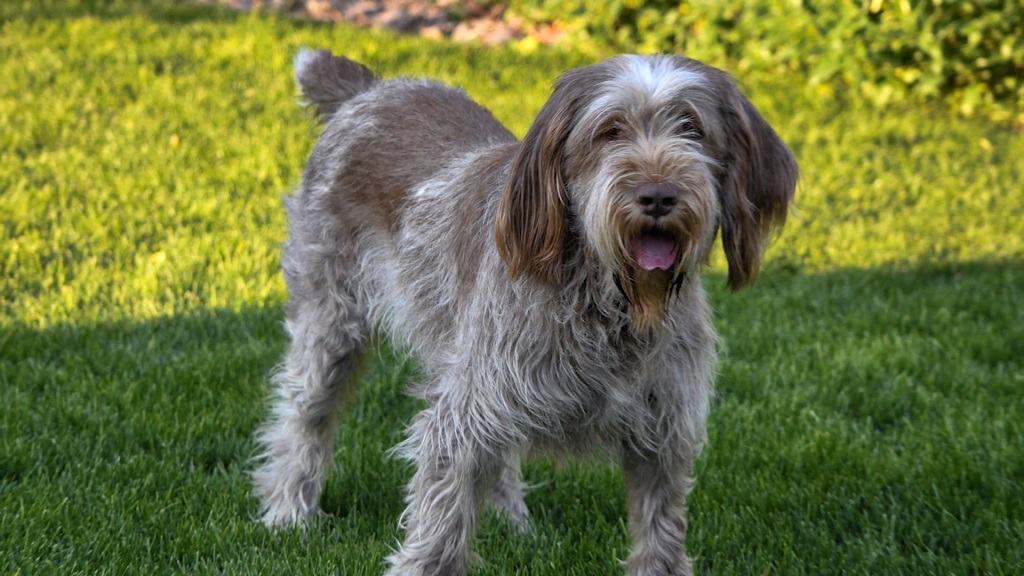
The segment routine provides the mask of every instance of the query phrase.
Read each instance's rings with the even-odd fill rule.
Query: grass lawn
[[[336,461],[321,503],[334,516],[316,531],[274,535],[257,525],[247,478],[253,431],[263,416],[266,375],[284,350],[278,251],[286,230],[280,196],[296,184],[318,130],[296,103],[289,62],[300,45],[330,47],[390,74],[432,75],[463,86],[521,136],[561,70],[588,62],[584,56],[541,50],[487,49],[161,2],[12,1],[0,7],[0,574],[378,574],[395,539],[408,468],[385,455],[418,405],[401,393],[416,367],[385,348],[369,366],[339,431]],[[797,153],[803,172],[798,211],[774,246],[758,286],[734,295],[727,293],[720,256],[706,274],[725,348],[708,448],[698,465],[698,484],[691,498],[691,554],[703,574],[1022,574],[1024,562],[1024,137],[992,125],[949,117],[942,108],[869,109],[852,98],[822,99],[801,79],[751,74],[741,78],[747,92]],[[476,548],[486,562],[475,574],[615,574],[628,552],[624,490],[619,472],[602,462],[562,465],[540,460],[526,467],[535,532],[519,537],[493,516],[483,521]]]

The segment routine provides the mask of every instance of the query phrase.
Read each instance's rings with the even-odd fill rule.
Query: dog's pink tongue
[[[643,270],[668,269],[674,264],[677,253],[677,246],[673,239],[664,235],[647,233],[632,241],[632,248],[634,259]]]

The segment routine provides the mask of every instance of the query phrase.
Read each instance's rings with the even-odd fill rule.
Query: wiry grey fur
[[[470,543],[480,509],[488,499],[524,528],[528,519],[519,471],[519,455],[538,450],[569,454],[608,453],[621,460],[627,482],[633,550],[626,563],[627,575],[680,575],[692,573],[685,551],[685,503],[692,466],[702,447],[716,357],[716,338],[698,273],[721,227],[734,289],[755,279],[766,235],[782,223],[798,176],[792,154],[723,72],[678,56],[624,56],[566,73],[522,143],[459,90],[424,80],[380,80],[363,66],[323,51],[301,53],[295,73],[303,92],[326,123],[297,193],[286,201],[291,231],[281,259],[290,297],[286,310],[291,347],[274,379],[273,414],[258,436],[264,452],[254,480],[267,526],[303,524],[316,514],[318,494],[330,463],[337,401],[351,387],[371,330],[380,329],[407,347],[422,365],[426,381],[415,392],[427,401],[398,451],[416,465],[402,519],[406,539],[389,560],[392,575],[463,575],[471,563]],[[652,236],[671,244],[671,266],[639,264]]]

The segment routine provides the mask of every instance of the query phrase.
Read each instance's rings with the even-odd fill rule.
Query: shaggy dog
[[[680,56],[621,56],[563,74],[522,142],[463,92],[429,80],[382,80],[362,65],[326,52],[302,51],[296,61],[297,84],[325,125],[309,160],[298,192],[286,200],[291,229],[281,260],[290,298],[285,311],[292,345],[274,379],[273,414],[257,438],[264,452],[253,479],[267,526],[302,525],[315,516],[324,475],[330,465],[338,399],[354,385],[356,369],[372,332],[379,329],[413,353],[426,379],[414,392],[426,401],[398,452],[416,464],[402,520],[406,539],[388,559],[391,575],[463,575],[471,564],[470,544],[480,510],[488,501],[522,527],[528,521],[518,460],[526,451],[613,455],[625,470],[632,549],[625,566],[628,575],[680,575],[692,573],[685,551],[685,502],[693,464],[702,447],[716,361],[716,338],[699,274],[720,228],[733,290],[755,280],[768,236],[784,222],[798,176],[795,159],[780,138],[722,71]]]

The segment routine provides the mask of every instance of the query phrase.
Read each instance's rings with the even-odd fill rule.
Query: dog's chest
[[[637,431],[649,427],[652,416],[650,399],[652,383],[649,373],[650,354],[635,343],[604,341],[594,338],[570,339],[564,338],[552,344],[551,355],[521,376],[528,380],[518,391],[533,397],[521,399],[529,406],[528,415],[535,432],[545,440],[564,446],[568,445],[588,449],[595,443],[606,444],[612,439],[632,435]]]

